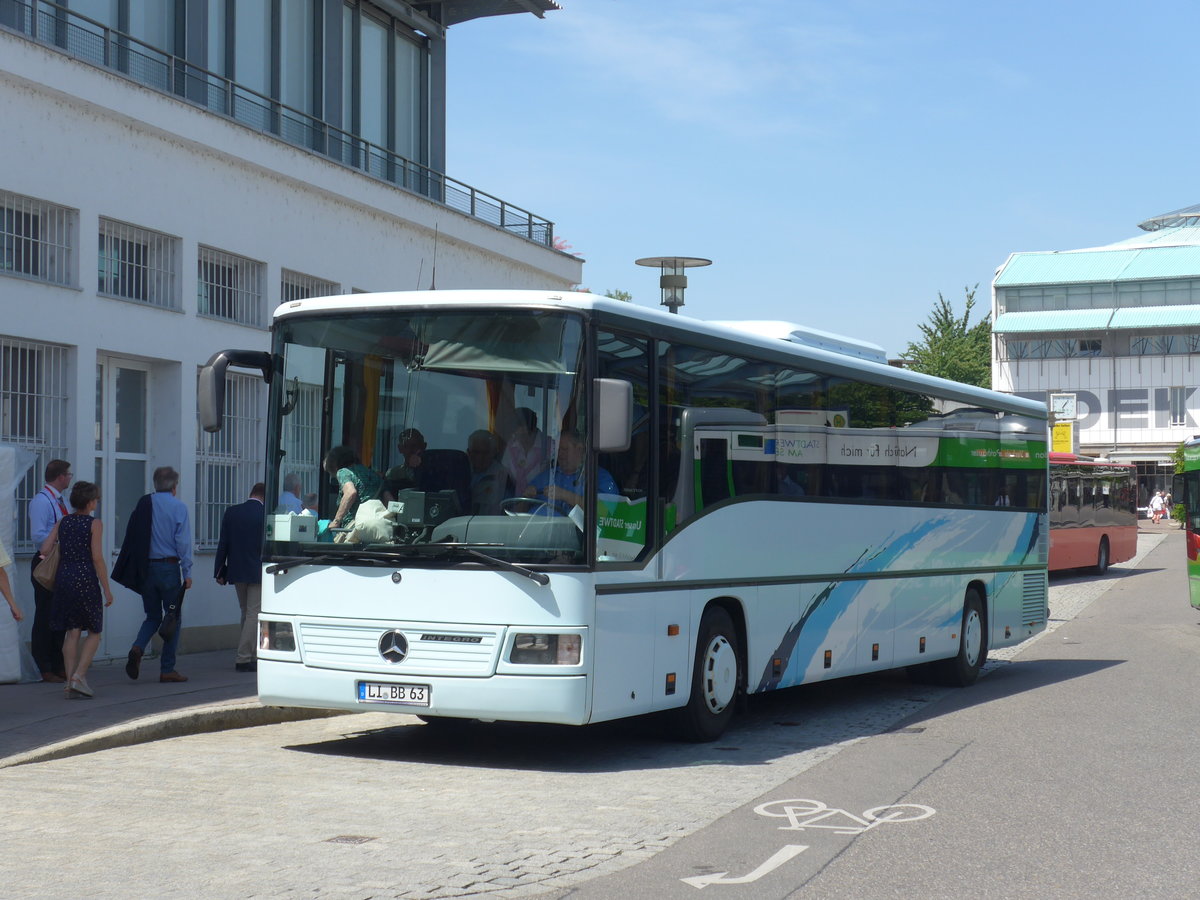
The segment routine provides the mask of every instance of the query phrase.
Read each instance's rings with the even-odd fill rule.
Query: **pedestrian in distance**
[[[156,468],[153,476],[154,492],[141,497],[129,519],[119,556],[112,573],[113,580],[141,595],[145,617],[128,655],[125,673],[135,681],[139,676],[141,659],[150,640],[158,631],[168,608],[181,600],[182,593],[191,587],[192,535],[187,505],[177,497],[179,473],[169,466]],[[181,621],[171,637],[163,642],[159,682],[187,682],[188,678],[175,670],[176,655],[182,627]]]
[[[265,499],[265,485],[260,482],[253,486],[246,501],[228,508],[223,514],[215,560],[214,577],[219,585],[234,584],[240,609],[240,636],[235,663],[236,672],[256,672],[256,655],[258,620],[261,603],[261,551],[264,527]]]
[[[1155,492],[1150,501],[1149,505],[1152,522],[1156,524],[1160,522],[1164,509],[1163,492],[1160,490]]]
[[[113,600],[103,554],[102,523],[93,517],[100,498],[99,488],[94,483],[79,481],[71,489],[70,502],[73,512],[58,521],[40,547],[41,556],[46,556],[57,541],[59,545],[59,561],[54,584],[51,620],[52,628],[64,634],[63,654],[68,680],[64,690],[67,698],[93,698],[93,691],[85,678],[100,641],[103,624],[103,607],[112,606]]]
[[[43,558],[39,549],[31,561],[31,582],[34,593],[35,608],[31,634],[31,652],[44,682],[64,683],[68,678],[62,652],[64,634],[53,631],[51,625],[52,593],[32,578],[32,572]],[[35,547],[40,547],[59,520],[69,513],[63,496],[73,477],[70,462],[54,458],[45,466],[43,487],[29,500],[28,517],[31,539]]]

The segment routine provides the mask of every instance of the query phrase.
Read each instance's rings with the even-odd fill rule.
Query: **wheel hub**
[[[975,666],[979,660],[982,643],[982,620],[976,611],[970,610],[965,624],[964,641],[964,653],[967,663],[971,666]]]
[[[737,660],[734,648],[723,635],[718,635],[711,641],[704,658],[704,677],[703,684],[705,705],[712,714],[720,714],[731,702],[736,691]]]

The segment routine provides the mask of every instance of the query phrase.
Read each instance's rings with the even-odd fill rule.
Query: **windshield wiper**
[[[535,571],[509,561],[488,555],[469,547],[463,547],[466,553],[502,570],[513,572],[528,578],[543,586],[549,584],[550,579],[546,574]]]
[[[522,575],[542,586],[549,584],[548,576],[512,562],[480,552],[479,547],[498,547],[504,545],[499,543],[461,543],[444,542],[440,543],[402,545],[393,550],[358,551],[342,553],[329,553],[272,560],[265,570],[268,575],[303,565],[316,565],[346,561],[364,562],[376,566],[388,566],[413,555],[442,556],[456,552],[478,559],[492,567]],[[419,552],[415,554],[407,553],[414,550]]]
[[[383,555],[378,551],[358,551],[347,553],[323,554],[276,559],[264,569],[267,574],[272,574],[304,565],[314,565],[347,561],[361,562],[376,566],[387,566],[393,564],[397,558],[394,554]]]
[[[549,584],[549,576],[506,560],[483,553],[477,548],[504,547],[503,543],[478,543],[434,542],[436,543],[406,545],[406,549],[429,551],[429,555],[437,556],[450,555],[447,551],[454,551],[480,560],[495,568],[516,573],[528,578],[543,586]]]

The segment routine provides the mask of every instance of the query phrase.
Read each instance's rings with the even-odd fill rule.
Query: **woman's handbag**
[[[60,558],[60,545],[57,540],[47,555],[35,568],[32,577],[48,591],[53,591]]]

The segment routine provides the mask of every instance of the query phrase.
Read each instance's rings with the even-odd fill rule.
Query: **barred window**
[[[222,429],[215,433],[204,432],[197,421],[196,492],[195,531],[197,545],[202,549],[216,548],[223,513],[229,506],[244,501],[255,483],[264,480],[263,438],[260,432],[260,423],[263,419],[264,387],[257,375],[228,374],[226,378],[226,412]]]
[[[1135,356],[1189,354],[1200,352],[1200,336],[1183,334],[1165,334],[1161,335],[1142,335],[1131,338],[1130,345],[1130,354]]]
[[[1005,339],[1002,344],[1004,351],[1004,358],[1011,360],[1024,359],[1030,358],[1031,354],[1030,341]]]
[[[67,451],[68,370],[69,362],[67,347],[31,342],[0,336],[0,443],[16,445],[35,453],[37,458],[16,487],[15,552],[33,552],[27,513],[28,502],[41,487],[46,464],[52,459],[65,458]]]
[[[280,304],[295,300],[335,295],[339,293],[339,285],[333,282],[283,268],[281,275]]]
[[[0,191],[0,273],[23,276],[60,285],[71,285],[73,281],[73,265],[72,256],[76,235],[77,211],[32,198]]]
[[[167,235],[112,220],[101,218],[100,223],[98,272],[98,292],[105,295],[143,302],[163,308],[179,309],[176,287],[177,281],[176,274],[180,240]]]
[[[225,252],[200,246],[198,260],[198,311],[200,315],[227,320],[247,325],[262,327],[265,319],[263,306],[264,264]]]

